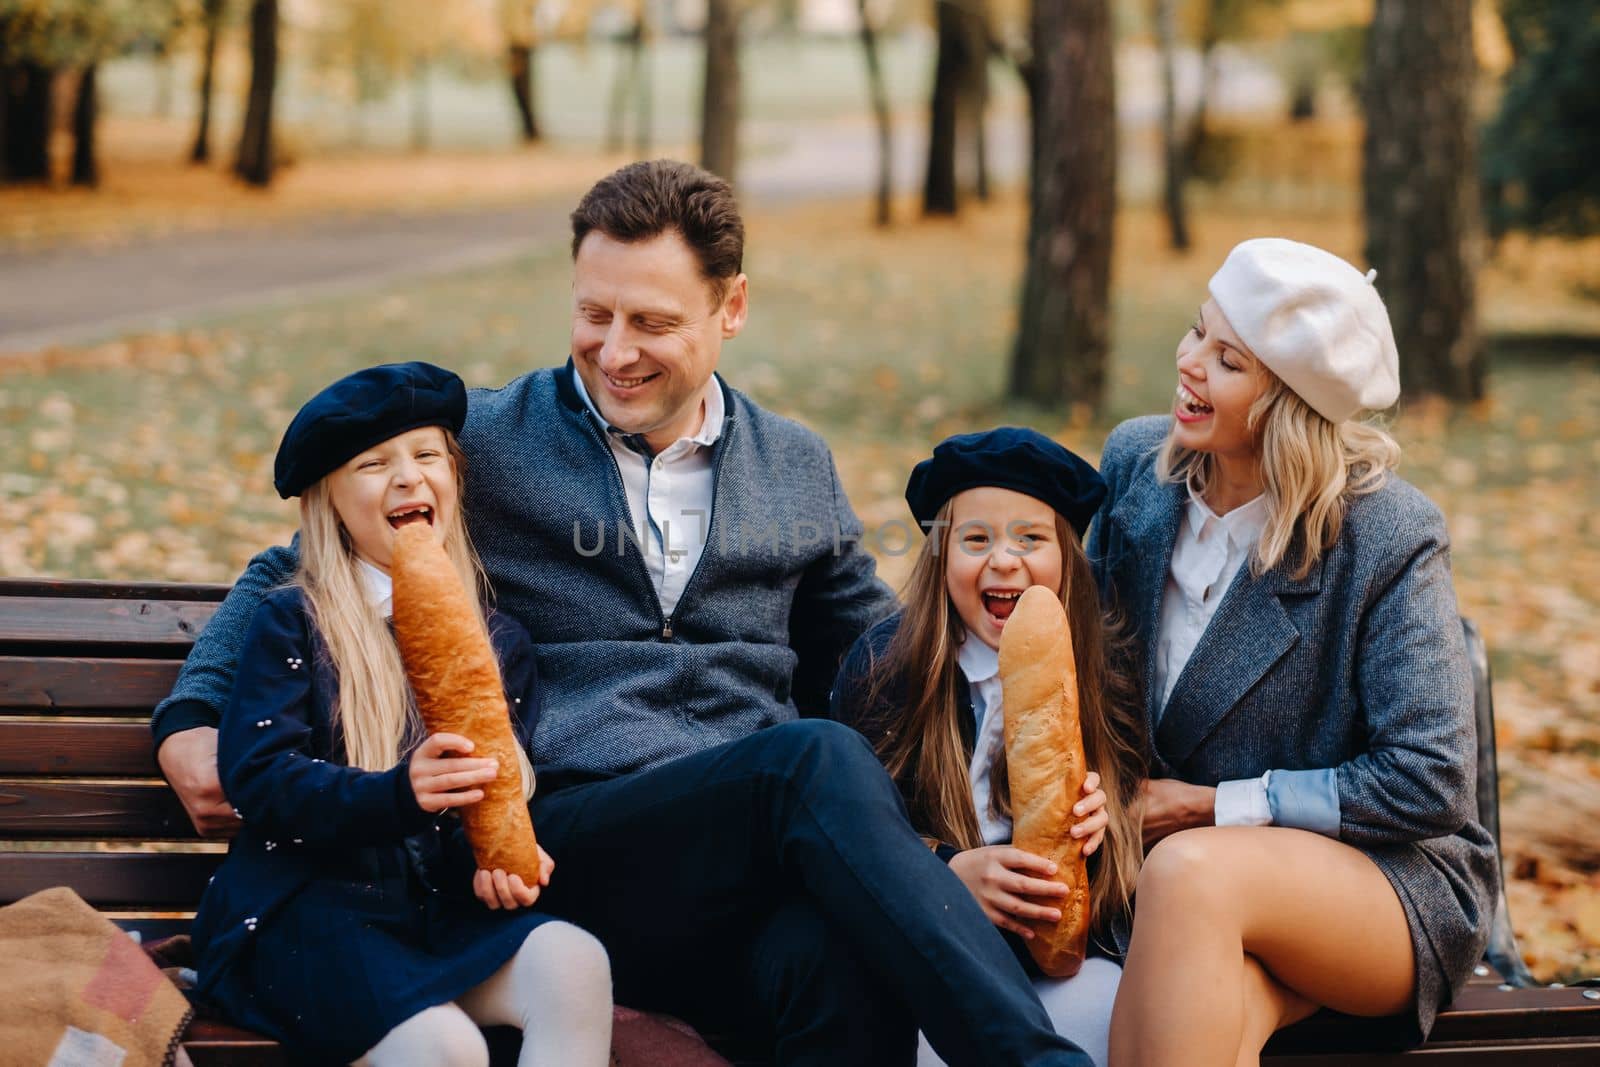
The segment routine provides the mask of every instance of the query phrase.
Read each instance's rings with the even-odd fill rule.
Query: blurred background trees
[[[1544,230],[1575,235],[1600,233],[1600,82],[1600,3],[1595,0],[1500,0],[1506,35],[1514,60],[1497,113],[1484,137],[1484,164],[1490,225],[1497,236],[1512,228]]]
[[[0,0],[0,183],[95,183],[105,171],[96,135],[104,108],[127,110],[102,72],[142,62],[158,73],[157,114],[171,114],[175,75],[194,85],[176,98],[192,128],[186,158],[210,167],[221,135],[233,146],[224,163],[241,181],[264,188],[301,153],[406,149],[420,154],[458,143],[465,108],[478,109],[473,126],[501,125],[503,150],[581,143],[642,157],[661,144],[737,181],[746,156],[771,152],[778,127],[855,120],[870,124],[869,147],[837,162],[861,175],[878,226],[892,223],[896,194],[915,190],[923,218],[954,217],[998,186],[1023,193],[1030,207],[1008,391],[1044,404],[1102,406],[1110,314],[1112,225],[1121,202],[1158,205],[1173,254],[1182,255],[1221,200],[1360,207],[1365,247],[1400,336],[1408,393],[1471,403],[1488,389],[1474,296],[1485,231],[1588,234],[1600,229],[1600,173],[1590,162],[1600,148],[1600,0],[729,0]],[[858,44],[857,88],[778,83],[811,77],[805,56],[822,44]],[[343,142],[329,143],[327,115],[344,115]],[[806,93],[825,101],[826,120],[806,114]],[[916,133],[915,164],[896,130]],[[745,70],[753,43],[765,60]]]

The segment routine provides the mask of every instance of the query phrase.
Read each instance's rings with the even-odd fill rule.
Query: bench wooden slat
[[[52,886],[68,886],[95,907],[152,910],[192,910],[201,897],[208,880],[226,853],[54,852],[0,852],[0,904],[10,903]]]
[[[288,1067],[289,1062],[282,1049],[269,1039],[222,1022],[206,1019],[195,1019],[185,1033],[184,1046],[196,1067]]]
[[[225,584],[205,583],[132,582],[80,579],[24,578],[0,578],[0,598],[31,597],[117,599],[142,599],[221,602],[231,587]]]
[[[147,719],[151,710],[171,692],[182,663],[175,659],[156,659],[0,656],[0,709],[52,713],[129,711]]]
[[[118,778],[146,777],[160,774],[153,755],[150,729],[143,720],[121,722],[61,720],[0,717],[0,775],[108,776]]]
[[[191,840],[197,838],[193,826],[175,794],[162,781],[116,782],[0,778],[0,839],[82,839]]]
[[[1469,986],[1439,1019],[1432,1036],[1446,1042],[1584,1037],[1594,1041],[1600,1033],[1600,1000],[1587,999],[1579,988],[1530,988],[1501,990],[1497,987]]]
[[[1439,1015],[1426,1047],[1499,1045],[1520,1042],[1540,1043],[1571,1040],[1594,1043],[1588,1046],[1600,1051],[1600,1001],[1587,999],[1580,988],[1555,989],[1542,987],[1503,990],[1492,984],[1469,984],[1451,1006]],[[1322,1063],[1317,1059],[1301,1059],[1331,1049],[1367,1052],[1380,1051],[1392,1043],[1388,1023],[1361,1019],[1325,1011],[1274,1036],[1266,1052],[1284,1058],[1284,1063]]]
[[[1428,1067],[1433,1064],[1448,1064],[1452,1067],[1591,1067],[1600,1061],[1600,1044],[1580,1039],[1532,1042],[1499,1042],[1466,1046],[1431,1042],[1419,1049],[1404,1053],[1313,1053],[1294,1055],[1264,1055],[1261,1060],[1262,1067]]]
[[[41,646],[65,646],[70,648],[131,646],[171,649],[182,657],[216,609],[216,603],[191,601],[126,600],[20,596],[0,598],[0,642],[10,653]]]

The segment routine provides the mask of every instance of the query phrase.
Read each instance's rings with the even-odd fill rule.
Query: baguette
[[[1048,588],[1034,585],[1023,593],[1002,631],[999,653],[1003,698],[1003,722],[1013,822],[1013,846],[1056,862],[1054,880],[1069,888],[1058,904],[1062,917],[1056,922],[1038,920],[1026,922],[1036,935],[1026,943],[1036,963],[1047,976],[1066,977],[1077,973],[1085,957],[1091,916],[1088,876],[1081,842],[1069,835],[1078,818],[1072,812],[1087,774],[1079,712],[1077,676],[1068,621],[1060,601]]]
[[[537,886],[541,865],[519,770],[518,741],[513,730],[497,659],[466,590],[430,526],[419,522],[403,526],[398,530],[392,564],[394,628],[405,668],[427,733],[457,733],[475,742],[471,757],[498,759],[499,774],[483,787],[483,800],[459,809],[478,868],[519,875],[527,886]]]

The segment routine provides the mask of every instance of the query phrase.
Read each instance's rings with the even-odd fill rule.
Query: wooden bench
[[[170,691],[182,660],[228,587],[0,579],[0,906],[49,886],[67,885],[119,924],[150,939],[183,931],[224,848],[198,840],[182,807],[160,778],[151,753],[149,711]],[[1600,1064],[1600,989],[1538,988],[1520,962],[1502,891],[1485,965],[1461,999],[1441,1016],[1429,1044],[1403,1056],[1370,1053],[1383,1036],[1374,1024],[1324,1013],[1275,1037],[1263,1062],[1282,1065],[1386,1064],[1401,1061],[1533,1065]],[[283,1064],[279,1048],[264,1038],[223,1024],[202,1021],[191,1025],[184,1045],[197,1066]],[[1499,838],[1492,706],[1487,661],[1476,628],[1466,625],[1478,688],[1479,801],[1485,824]],[[751,1063],[749,1054],[728,1050],[734,1059]]]

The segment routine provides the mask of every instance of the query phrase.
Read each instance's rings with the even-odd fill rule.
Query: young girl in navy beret
[[[834,687],[833,715],[864,733],[900,787],[913,823],[948,863],[1014,948],[1059,1032],[1103,1064],[1119,966],[1104,954],[1109,926],[1126,919],[1141,852],[1136,802],[1145,766],[1132,682],[1113,663],[1113,644],[1081,538],[1106,489],[1095,469],[1065,448],[1031,429],[1004,428],[949,438],[912,472],[905,495],[913,513],[928,534],[905,587],[903,609],[862,636],[846,658]],[[1089,774],[1075,812],[1084,818],[1072,829],[1092,859],[1093,950],[1076,976],[1056,980],[1040,974],[1020,939],[1032,937],[1025,920],[1056,920],[1063,887],[1047,878],[1054,868],[1048,859],[1012,847],[998,655],[1000,636],[1021,592],[1041,584],[1058,594],[1069,616],[1079,680],[1082,724]],[[938,1062],[924,1042],[921,1062]]]
[[[532,909],[555,864],[542,851],[539,884],[476,868],[456,812],[482,799],[482,786],[499,774],[518,774],[530,796],[534,777],[525,751],[511,768],[471,756],[471,741],[451,734],[424,734],[388,622],[391,586],[388,570],[397,527],[428,522],[469,590],[484,588],[460,510],[463,460],[455,439],[466,417],[466,395],[458,376],[423,362],[373,367],[337,381],[307,403],[289,426],[276,457],[275,480],[280,496],[300,496],[299,569],[292,584],[268,595],[254,618],[219,735],[218,771],[242,825],[205,896],[194,924],[199,980],[196,995],[237,1023],[283,1041],[295,1062],[395,1065],[486,1065],[489,1053],[478,1024],[511,1025],[524,1030],[520,1064],[600,1065],[609,1059],[611,980],[605,951],[590,934]],[[482,607],[519,737],[531,738],[538,711],[538,684],[529,636],[516,622]]]

